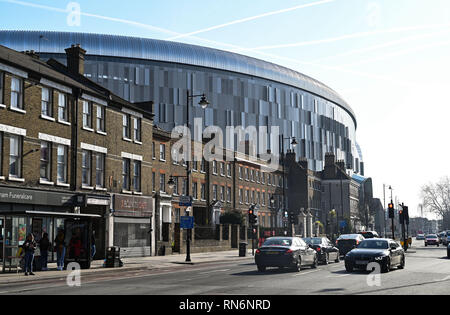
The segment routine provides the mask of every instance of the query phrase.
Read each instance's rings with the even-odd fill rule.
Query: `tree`
[[[421,196],[423,199],[423,205],[426,210],[443,218],[443,229],[450,229],[450,176],[445,176],[436,183],[431,183],[423,186],[421,190]]]
[[[220,223],[223,224],[230,224],[243,225],[244,221],[244,217],[243,214],[237,211],[230,211],[221,215],[220,219]]]

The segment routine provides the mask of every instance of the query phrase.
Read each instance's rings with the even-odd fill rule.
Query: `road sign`
[[[183,229],[193,229],[194,227],[194,216],[181,216],[180,219],[180,228]]]
[[[344,220],[339,222],[340,228],[345,228],[347,226],[347,222]]]
[[[186,207],[191,207],[192,205],[192,200],[191,196],[180,196],[179,205],[179,206]]]

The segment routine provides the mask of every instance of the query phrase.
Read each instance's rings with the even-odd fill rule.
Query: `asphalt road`
[[[81,276],[81,286],[69,287],[65,279],[45,281],[5,286],[0,286],[0,294],[29,294],[74,295],[85,294],[89,295],[106,294],[135,295],[267,295],[316,294],[405,294],[409,295],[420,294],[430,295],[439,294],[450,294],[450,260],[446,256],[446,248],[442,246],[438,247],[424,247],[422,242],[415,242],[414,247],[407,252],[405,269],[401,270],[394,269],[388,273],[375,276],[367,272],[356,271],[352,273],[345,272],[344,262],[321,265],[316,269],[306,268],[299,272],[288,270],[269,269],[263,273],[258,273],[251,256],[247,261],[194,265],[180,265],[160,270],[150,270],[123,272],[116,272],[109,274]]]

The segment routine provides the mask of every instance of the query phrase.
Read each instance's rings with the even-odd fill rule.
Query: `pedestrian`
[[[48,233],[44,233],[42,238],[39,243],[40,250],[41,256],[41,266],[42,271],[46,271],[48,270],[47,266],[48,258],[48,250],[50,246],[50,242],[48,237]]]
[[[57,255],[57,270],[63,270],[64,268],[64,261],[66,249],[64,231],[61,229],[59,229],[56,237],[54,242],[55,244],[55,248]]]
[[[91,260],[94,260],[95,253],[96,253],[95,236],[95,230],[93,230],[91,240]]]
[[[23,246],[25,253],[25,276],[31,275],[35,275],[32,271],[32,267],[34,258],[34,254],[36,247],[36,243],[34,239],[33,233],[29,233],[27,237],[25,242],[24,242]]]

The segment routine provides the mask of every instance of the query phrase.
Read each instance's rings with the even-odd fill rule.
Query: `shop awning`
[[[37,211],[27,210],[23,213],[27,215],[39,216],[43,216],[62,217],[69,217],[92,218],[101,218],[101,215],[93,214],[83,214],[60,212],[53,212]],[[17,215],[17,211],[13,214]]]

